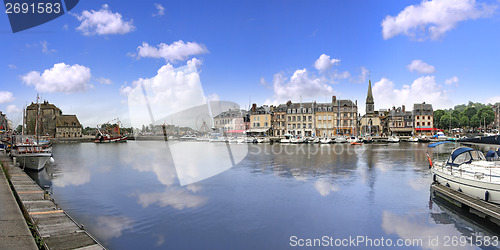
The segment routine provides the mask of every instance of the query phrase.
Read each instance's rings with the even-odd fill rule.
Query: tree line
[[[468,130],[475,130],[479,128],[483,128],[488,125],[494,121],[495,115],[494,108],[499,106],[490,104],[486,105],[481,103],[475,103],[470,101],[467,105],[463,104],[457,105],[452,109],[451,108],[446,110],[439,109],[434,111],[434,126],[439,129],[460,128]]]

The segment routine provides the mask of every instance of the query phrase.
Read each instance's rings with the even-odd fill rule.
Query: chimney
[[[252,110],[251,108],[253,114],[254,113],[256,112],[256,103],[253,103],[252,106]]]
[[[332,103],[336,103],[337,99],[336,101],[336,96],[332,96]]]
[[[402,111],[404,114],[405,110],[405,105],[402,105]]]

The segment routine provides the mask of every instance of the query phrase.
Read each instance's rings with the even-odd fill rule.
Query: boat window
[[[471,151],[472,159],[475,160],[486,160],[486,159],[483,153],[479,151]]]
[[[462,164],[467,162],[471,160],[471,154],[470,156],[469,152],[464,152],[466,153],[463,153],[456,157],[454,161],[452,162],[455,164]]]

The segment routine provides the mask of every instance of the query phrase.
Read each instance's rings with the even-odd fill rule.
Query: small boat
[[[316,137],[312,137],[308,139],[308,142],[311,143],[320,143],[320,139]]]
[[[322,138],[321,140],[320,138],[320,143],[323,144],[329,144],[333,141],[329,138]]]
[[[429,164],[433,177],[433,181],[463,193],[471,197],[498,204],[500,204],[500,162],[496,161],[488,161],[482,152],[468,147],[458,147],[452,151],[446,161],[433,163],[431,158],[428,153]],[[437,144],[441,144],[445,142],[440,142],[429,145],[428,147],[433,147]]]
[[[387,142],[394,143],[398,143],[400,140],[401,139],[397,136],[391,135],[393,136],[389,136],[387,140]]]
[[[182,136],[178,139],[181,141],[196,141],[197,139],[196,135],[188,134]]]
[[[355,141],[349,143],[352,145],[363,145],[363,143],[359,142],[353,142]]]
[[[372,143],[373,142],[373,138],[369,136],[367,136],[365,137],[361,140],[363,143]]]
[[[345,143],[347,142],[347,138],[343,136],[339,136],[335,138],[335,142],[338,143]]]
[[[352,136],[348,138],[347,141],[347,142],[351,143],[355,142],[359,142],[360,140],[359,141],[358,137],[354,136]]]
[[[296,136],[296,137],[291,138],[290,142],[293,144],[306,143],[307,143],[307,139],[300,136]]]
[[[430,141],[430,139],[425,136],[419,136],[418,138],[418,142],[425,143],[431,142]]]
[[[280,141],[280,143],[289,143],[291,142],[291,138],[294,136],[290,134],[286,134],[285,133],[284,138],[283,137]]]
[[[419,142],[419,138],[415,136],[413,136],[409,138],[406,140],[409,142]]]
[[[446,141],[448,137],[442,132],[440,131],[436,133],[437,134],[433,136],[438,139],[440,141]]]

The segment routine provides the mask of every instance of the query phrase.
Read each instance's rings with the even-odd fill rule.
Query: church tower
[[[373,114],[374,112],[374,101],[372,93],[371,83],[371,79],[369,79],[369,83],[367,96],[366,101],[366,114]]]

